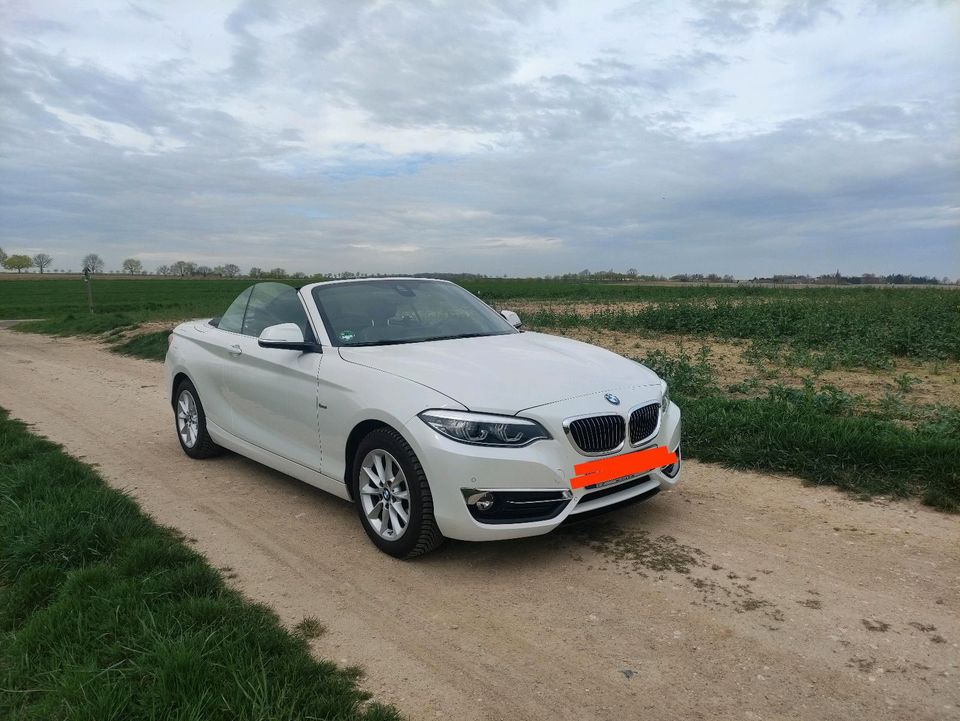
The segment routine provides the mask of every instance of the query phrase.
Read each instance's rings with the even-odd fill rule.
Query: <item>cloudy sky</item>
[[[856,0],[696,0],[692,2],[487,2],[235,1],[8,2],[0,8],[0,241],[6,252],[50,252],[56,268],[78,268],[85,252],[99,252],[113,269],[133,255],[150,268],[182,258],[210,265],[229,262],[315,272],[463,271],[517,275],[634,267],[644,273],[719,272],[743,277],[782,272],[901,272],[960,276],[960,1]]]

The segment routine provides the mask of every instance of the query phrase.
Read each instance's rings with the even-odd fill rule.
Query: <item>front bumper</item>
[[[579,454],[559,427],[559,421],[541,416],[535,408],[521,415],[541,421],[553,435],[553,439],[538,441],[524,448],[487,448],[459,443],[438,434],[415,416],[407,425],[408,435],[430,483],[436,521],[442,533],[449,538],[476,541],[517,538],[548,533],[569,518],[654,495],[659,490],[673,487],[680,480],[681,460],[668,470],[655,469],[636,477],[629,477],[595,487],[571,488],[575,465],[597,459]],[[520,503],[547,497],[558,499],[553,507],[533,504],[526,506],[538,520],[513,520],[500,513],[494,522],[483,522],[468,507],[467,498],[486,491],[492,492],[500,501],[500,509],[510,508],[515,517],[523,518],[525,510]],[[644,443],[642,447],[664,446],[679,453],[681,430],[681,412],[675,404],[671,403],[662,416],[657,434]],[[618,453],[623,454],[639,450],[628,445]],[[512,498],[519,503],[507,503]]]

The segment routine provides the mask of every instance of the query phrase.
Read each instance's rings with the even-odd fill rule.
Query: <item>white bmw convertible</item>
[[[510,311],[499,313],[453,282],[424,279],[397,278],[318,283],[298,289],[279,283],[259,283],[243,291],[219,318],[182,323],[172,333],[166,359],[168,389],[180,445],[191,458],[207,458],[226,448],[355,503],[364,531],[383,552],[402,558],[418,556],[438,546],[445,537],[475,541],[545,534],[568,519],[646,499],[677,482],[680,470],[680,410],[669,399],[666,383],[645,366],[598,347],[564,338],[520,330],[520,319]]]

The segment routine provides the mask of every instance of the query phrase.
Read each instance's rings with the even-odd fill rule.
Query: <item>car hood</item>
[[[589,394],[660,383],[658,376],[646,367],[599,347],[566,338],[531,332],[515,334],[380,346],[358,347],[341,346],[338,351],[344,360],[376,369],[428,386],[459,402],[470,410],[512,414],[532,407]]]

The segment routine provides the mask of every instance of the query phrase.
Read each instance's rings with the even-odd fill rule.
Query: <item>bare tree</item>
[[[53,258],[49,255],[45,253],[39,253],[33,256],[32,261],[33,265],[36,266],[41,274],[43,273],[45,268],[49,266],[52,262]]]
[[[263,272],[261,268],[257,267],[251,267],[248,274],[249,278],[259,278],[263,276]]]
[[[278,267],[268,271],[265,275],[272,278],[281,279],[287,277],[287,272],[282,268]]]
[[[196,263],[180,260],[179,260],[171,265],[171,272],[173,275],[177,275],[181,277],[185,277],[194,274],[196,271],[197,267]]]
[[[7,258],[8,257],[6,253],[3,249],[4,248],[0,248],[0,264],[4,264],[3,263]]]
[[[91,273],[98,273],[103,271],[105,266],[102,258],[98,254],[92,253],[85,256],[82,262],[83,268],[87,270]]]
[[[137,275],[142,274],[143,268],[141,261],[134,258],[128,258],[123,261],[122,268],[125,273]]]
[[[165,265],[161,265],[156,268],[156,274],[161,276],[165,276],[171,274],[171,270],[169,266]]]
[[[3,260],[3,266],[10,270],[15,270],[19,273],[33,266],[33,262],[29,256],[21,254],[15,254],[9,256]]]
[[[231,278],[237,277],[240,273],[240,268],[236,264],[227,264],[222,267],[222,274],[224,277]]]
[[[213,270],[208,266],[203,265],[197,266],[194,270],[195,274],[206,277],[212,274]]]

